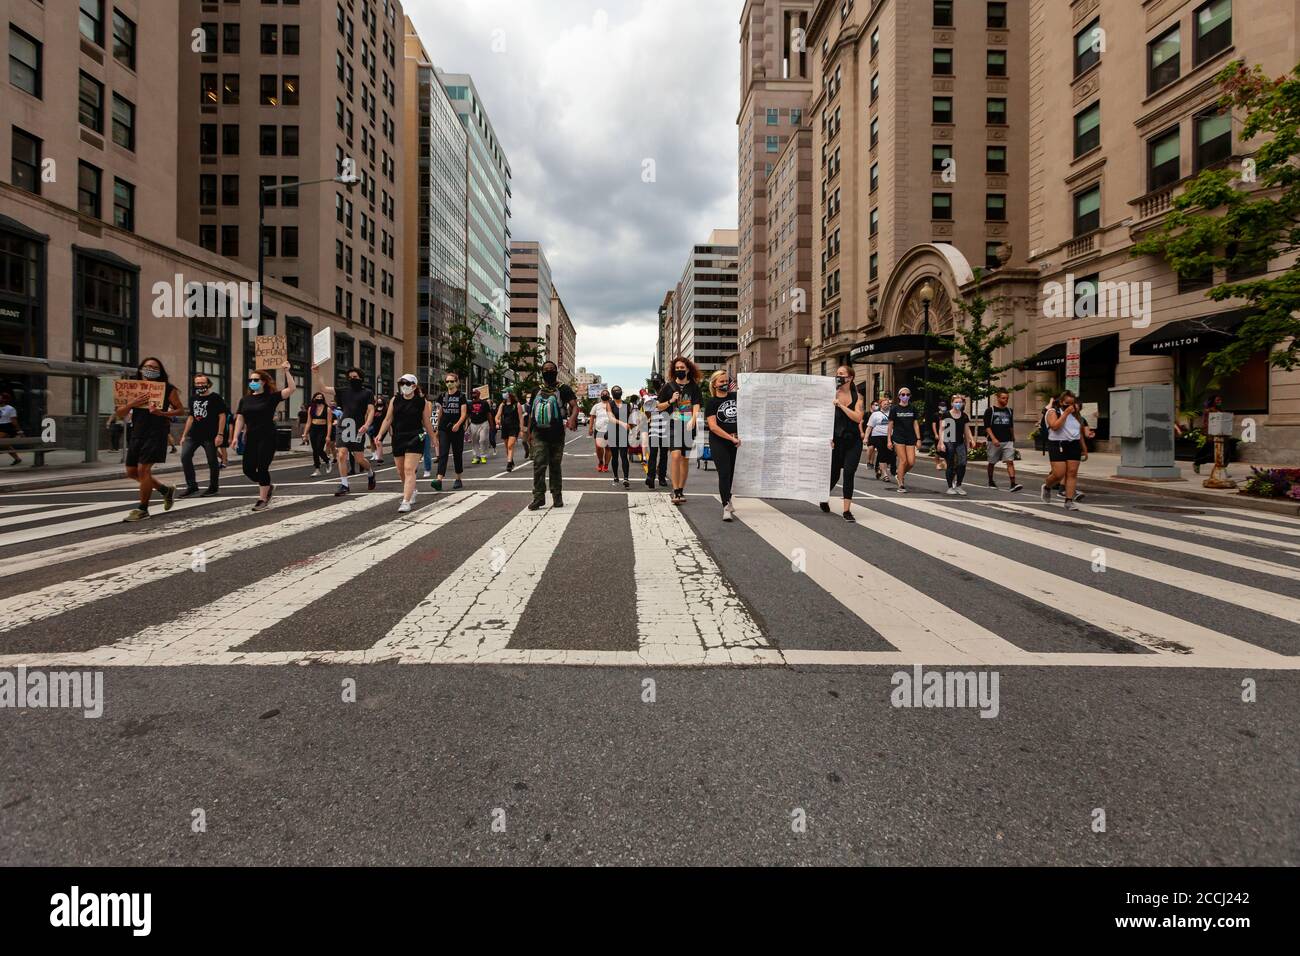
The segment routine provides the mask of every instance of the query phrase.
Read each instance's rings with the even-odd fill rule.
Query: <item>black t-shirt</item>
[[[718,428],[733,435],[737,435],[737,399],[734,393],[722,398],[713,397],[708,400],[705,412],[706,422],[709,417],[715,417]]]
[[[136,442],[147,441],[166,441],[172,422],[170,417],[155,414],[148,408],[136,408],[131,411],[131,440]],[[179,403],[180,396],[170,384],[165,391],[164,408],[170,408],[174,399]]]
[[[660,390],[658,397],[660,403],[670,403],[675,392],[681,396],[675,405],[672,405],[663,413],[682,427],[690,421],[693,407],[704,404],[701,390],[698,384],[693,382],[680,386],[675,383],[669,383]]]
[[[477,398],[473,398],[469,404],[469,419],[472,424],[482,424],[488,422],[493,410],[489,400]]]
[[[193,420],[187,436],[196,442],[203,443],[214,441],[217,434],[217,427],[220,416],[228,412],[228,407],[220,395],[213,392],[203,396],[193,395],[190,401],[190,414]]]
[[[569,403],[576,401],[576,395],[568,385],[559,384],[556,391],[560,406],[559,420],[549,428],[543,429],[533,424],[532,429],[539,439],[547,441],[562,441],[569,412]],[[530,400],[530,408],[542,399],[542,393],[540,389]]]
[[[950,414],[943,415],[938,424],[939,434],[945,445],[966,445],[966,429],[972,423],[969,417],[963,412],[955,418]]]
[[[351,419],[354,430],[359,432],[366,423],[367,411],[369,407],[375,403],[375,396],[372,390],[363,386],[359,389],[354,389],[349,386],[337,391],[336,397],[338,406],[342,412],[341,426]]]
[[[275,415],[279,404],[283,399],[280,390],[273,390],[266,393],[246,396],[241,399],[238,409],[238,414],[243,416],[245,423],[248,437],[266,436],[274,431]]]
[[[459,422],[462,409],[465,404],[465,395],[459,391],[455,393],[447,393],[442,396],[439,403],[441,411],[438,426],[440,431],[450,432],[453,426]]]
[[[1014,442],[1014,414],[1011,407],[1003,408],[993,406],[986,410],[984,417],[984,423],[986,430],[999,442]]]
[[[910,405],[904,406],[896,404],[891,407],[888,418],[893,425],[893,433],[892,440],[899,444],[917,444],[917,427],[918,414],[916,408]]]

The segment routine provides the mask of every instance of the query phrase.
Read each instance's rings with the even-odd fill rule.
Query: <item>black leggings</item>
[[[833,490],[843,476],[843,500],[852,500],[854,493],[854,482],[863,451],[863,444],[860,437],[855,439],[836,437],[832,454],[830,490]]]
[[[613,466],[614,481],[618,479],[619,469],[619,462],[621,459],[622,464],[624,479],[630,481],[629,460],[629,451],[626,443],[616,446],[612,443],[607,446],[610,460]]]
[[[309,429],[309,440],[312,448],[314,468],[318,470],[323,466],[328,466],[329,458],[325,451],[328,425],[312,425]]]
[[[888,440],[886,436],[875,436],[870,439],[871,445],[877,449],[876,464],[876,471],[878,475],[882,469],[887,469],[891,472],[896,468],[896,453],[888,448]]]
[[[275,430],[264,433],[245,432],[245,449],[242,461],[242,469],[245,476],[260,487],[268,487],[271,483],[269,469],[275,455]]]
[[[445,430],[441,431],[439,437],[439,451],[437,475],[440,479],[446,476],[449,453],[453,457],[454,461],[455,474],[459,476],[463,471],[462,461],[465,435],[465,431],[462,429],[458,431]]]
[[[733,442],[713,436],[710,436],[710,454],[717,470],[720,497],[723,504],[727,504],[731,501],[737,449]]]
[[[963,484],[967,468],[968,456],[968,451],[966,443],[945,443],[944,457],[946,464],[946,479],[949,487],[959,487]]]

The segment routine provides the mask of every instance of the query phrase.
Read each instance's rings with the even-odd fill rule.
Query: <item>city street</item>
[[[5,496],[0,506],[0,669],[103,671],[103,717],[66,709],[0,707],[0,858],[11,864],[429,864],[448,863],[1278,865],[1300,860],[1300,765],[1293,735],[1300,718],[1300,522],[1276,514],[1093,490],[1074,514],[1040,502],[1036,477],[1017,495],[984,487],[984,465],[971,465],[968,499],[946,497],[932,462],[922,459],[904,497],[859,469],[857,525],[800,502],[737,500],[738,521],[722,523],[715,472],[692,469],[683,509],[637,480],[627,492],[597,472],[585,432],[568,445],[564,510],[528,511],[531,465],[507,474],[501,457],[467,470],[464,492],[421,493],[412,514],[399,516],[396,473],[387,461],[377,490],[334,499],[337,478],[311,479],[302,459],[277,465],[272,509],[252,515],[253,488],[229,470],[219,499],[191,499],[139,526],[120,524],[134,494],[120,482]],[[932,672],[985,675],[994,698],[939,707],[899,706],[898,682]]]

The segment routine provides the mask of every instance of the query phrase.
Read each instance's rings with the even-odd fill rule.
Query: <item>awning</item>
[[[1117,332],[1109,335],[1085,339],[1081,343],[1081,362],[1099,363],[1112,366],[1117,364],[1119,356],[1119,336]],[[1065,366],[1067,343],[1059,343],[1048,347],[1027,361],[1025,368],[1032,371],[1052,371]]]
[[[924,350],[928,339],[930,349],[936,351],[950,351],[950,341],[938,336],[918,334],[910,335],[889,336],[862,342],[850,351],[849,358],[851,363],[870,362],[874,356],[903,352]]]
[[[1188,348],[1223,347],[1235,339],[1237,329],[1251,313],[1244,309],[1197,318],[1180,320],[1165,324],[1132,344],[1129,351],[1133,355],[1159,355],[1174,354]]]

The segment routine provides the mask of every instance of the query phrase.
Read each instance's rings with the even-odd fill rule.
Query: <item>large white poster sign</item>
[[[766,373],[740,373],[738,380],[738,434],[741,440],[732,492],[739,497],[790,499],[816,503],[828,499],[834,421],[835,379],[827,377]]]

